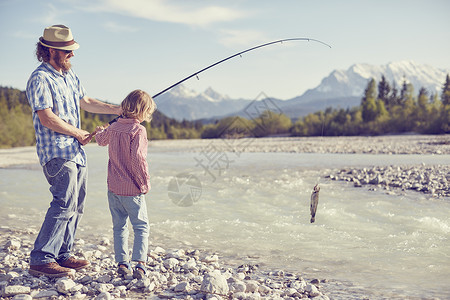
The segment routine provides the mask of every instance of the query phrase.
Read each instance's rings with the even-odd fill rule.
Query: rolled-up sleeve
[[[50,89],[49,85],[46,81],[44,76],[38,74],[28,80],[27,89],[27,97],[31,107],[35,112],[41,110],[53,107],[53,98]]]

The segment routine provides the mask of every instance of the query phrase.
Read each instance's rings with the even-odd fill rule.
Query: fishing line
[[[322,41],[316,39],[300,37],[301,38],[292,38],[282,39],[266,43],[256,46],[250,48],[237,53],[227,57],[212,64],[186,77],[175,83],[163,90],[153,96],[155,98],[166,92],[176,86],[195,76],[199,80],[198,74],[199,74],[228,60],[238,56],[242,57],[242,54],[267,46],[279,43],[287,42],[292,41],[309,41],[316,42],[331,48],[330,45]],[[116,117],[108,123],[110,124],[114,123],[120,117]]]

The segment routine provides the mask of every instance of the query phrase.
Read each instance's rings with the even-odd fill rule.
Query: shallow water
[[[211,149],[198,153],[159,152],[150,148],[149,161],[152,189],[147,196],[149,218],[151,223],[151,244],[165,247],[193,247],[215,251],[232,263],[240,264],[244,262],[260,264],[269,269],[297,272],[307,278],[329,279],[326,294],[335,299],[358,298],[365,296],[371,298],[450,298],[450,202],[448,198],[433,198],[413,191],[392,196],[381,190],[371,191],[367,188],[355,188],[350,184],[328,180],[324,177],[330,169],[357,166],[420,164],[447,164],[450,156],[414,155],[309,154],[265,153],[214,153]],[[40,167],[35,165],[10,169],[0,169],[0,197],[2,225],[39,228],[47,207],[50,194]],[[107,149],[89,145],[87,149],[89,160],[89,187],[87,207],[80,228],[80,236],[104,233],[111,234],[111,225],[106,196]],[[315,223],[310,223],[309,200],[312,189],[317,182],[321,187],[319,205]],[[190,206],[181,206],[174,203],[194,204]]]

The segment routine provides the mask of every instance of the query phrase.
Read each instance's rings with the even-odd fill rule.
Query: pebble
[[[218,270],[214,270],[213,272],[210,272],[206,274],[205,275],[202,282],[201,287],[201,291],[211,294],[214,294],[225,295],[228,293],[229,289],[227,281],[224,275]]]
[[[101,237],[94,241],[76,240],[76,256],[80,258],[89,258],[92,265],[88,269],[76,272],[74,278],[49,278],[42,276],[38,278],[28,274],[29,247],[20,246],[29,243],[26,230],[4,228],[0,230],[0,257],[5,258],[0,263],[0,286],[2,299],[22,300],[37,299],[88,299],[105,300],[118,298],[135,299],[219,299],[297,299],[306,298],[329,299],[321,290],[318,282],[308,283],[300,276],[282,271],[265,271],[257,265],[245,264],[235,268],[221,263],[220,254],[203,253],[197,249],[171,249],[167,250],[160,246],[153,247],[148,254],[149,259],[147,277],[138,280],[131,277],[123,278],[118,276],[112,246],[107,237]],[[101,252],[93,255],[92,249]],[[101,250],[95,245],[102,244]]]

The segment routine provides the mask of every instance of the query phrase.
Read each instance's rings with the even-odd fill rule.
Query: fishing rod
[[[262,44],[242,51],[227,57],[208,66],[186,77],[170,86],[163,90],[153,96],[155,98],[166,92],[174,87],[199,74],[213,67],[237,56],[241,56],[243,54],[259,48],[279,43],[287,42],[292,41],[311,41],[319,43],[331,48],[330,45],[317,39],[305,38],[292,38],[282,39]],[[119,116],[109,122],[109,124],[114,123],[121,116]]]
[[[263,44],[250,48],[232,55],[219,61],[208,66],[188,76],[158,93],[153,96],[153,98],[154,98],[166,92],[174,87],[195,76],[219,64],[224,62],[237,56],[240,56],[245,53],[253,50],[274,44],[281,43],[289,41],[302,40],[312,41],[320,43],[327,46],[331,48],[331,46],[321,41],[313,39],[307,38],[289,38],[287,39],[283,39]]]

